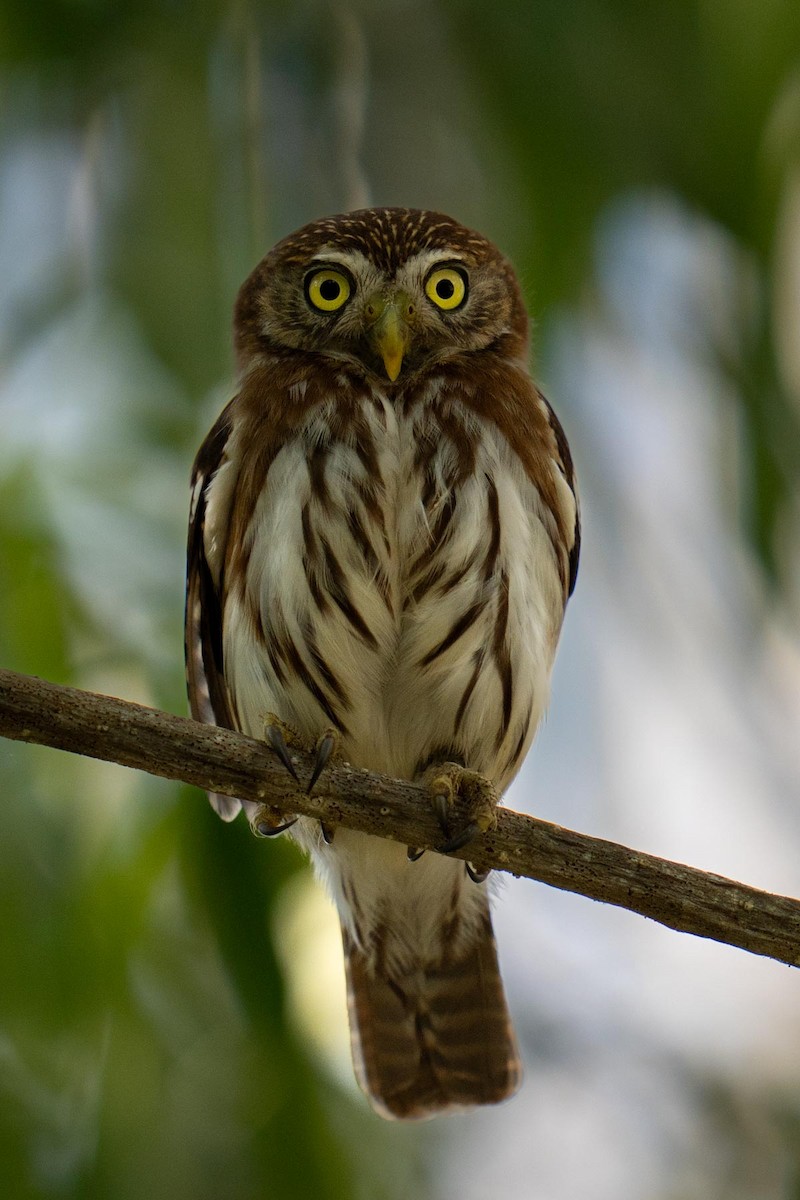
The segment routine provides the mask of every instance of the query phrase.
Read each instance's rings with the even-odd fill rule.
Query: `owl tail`
[[[498,966],[496,947],[487,905],[486,912],[473,941],[455,958],[445,952],[439,961],[427,963],[394,978],[356,946],[347,932],[343,932],[353,1061],[359,1083],[378,1113],[387,1118],[418,1119],[449,1111],[459,1111],[504,1100],[517,1090],[521,1076],[521,1067]]]

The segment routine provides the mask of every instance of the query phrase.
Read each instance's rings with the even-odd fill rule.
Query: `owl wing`
[[[237,728],[232,700],[224,677],[223,662],[221,589],[220,570],[214,571],[209,561],[206,538],[206,523],[210,486],[217,472],[226,460],[226,449],[231,429],[230,405],[227,406],[202,444],[193,465],[191,501],[187,551],[187,574],[185,620],[185,655],[187,686],[192,716],[199,721],[232,729]],[[232,820],[241,810],[240,800],[218,793],[209,793],[210,803],[224,820]],[[218,558],[224,557],[224,547],[217,547]],[[219,524],[224,528],[228,523],[224,521]]]
[[[537,388],[537,394],[543,405],[550,428],[554,437],[556,450],[555,459],[556,465],[571,494],[575,513],[564,512],[567,559],[568,576],[566,582],[566,600],[572,595],[576,584],[579,562],[581,542],[581,529],[580,504],[573,462],[565,432],[558,418],[544,395]]]

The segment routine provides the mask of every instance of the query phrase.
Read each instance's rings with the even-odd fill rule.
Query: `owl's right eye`
[[[347,301],[351,293],[351,285],[349,279],[342,272],[330,269],[316,270],[307,277],[305,283],[306,296],[311,306],[323,312],[334,312],[340,309]]]

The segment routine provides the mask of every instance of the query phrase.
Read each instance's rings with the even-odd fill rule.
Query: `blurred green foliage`
[[[324,3],[6,0],[0,12],[1,305],[0,662],[14,668],[184,711],[180,633],[186,484],[193,451],[226,396],[231,376],[229,314],[236,287],[274,239],[318,214],[348,205],[359,169],[372,182],[374,202],[441,207],[493,234],[517,261],[538,315],[592,297],[594,231],[606,203],[628,190],[664,188],[724,228],[740,249],[755,294],[735,357],[709,347],[735,385],[746,430],[743,522],[764,567],[781,582],[776,532],[793,494],[798,451],[797,407],[772,332],[779,216],[800,152],[800,13],[793,0],[655,0],[538,0]],[[270,916],[281,890],[302,866],[290,846],[262,846],[243,828],[222,826],[194,793],[29,747],[2,745],[0,772],[0,1194],[11,1197],[395,1197],[430,1193],[429,1133],[384,1126],[312,1056],[288,1011]]]

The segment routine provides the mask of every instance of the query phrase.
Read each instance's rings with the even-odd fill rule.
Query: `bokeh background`
[[[508,801],[552,820],[789,894],[800,894],[800,419],[800,11],[795,0],[304,0],[130,0],[4,0],[0,9],[0,663],[14,669],[184,712],[181,631],[187,479],[195,448],[231,391],[230,310],[237,286],[274,240],[315,216],[370,202],[441,208],[496,239],[517,263],[534,319],[534,371],[569,431],[582,484],[586,548],[555,675],[551,715]],[[258,843],[243,824],[221,825],[198,792],[52,751],[0,743],[0,1193],[10,1198],[393,1198],[548,1200],[790,1200],[800,1197],[800,977],[788,969],[523,880],[502,887],[495,925],[528,1075],[522,1093],[502,1109],[410,1127],[381,1123],[356,1091],[349,1065],[338,937],[332,913],[291,845]]]

